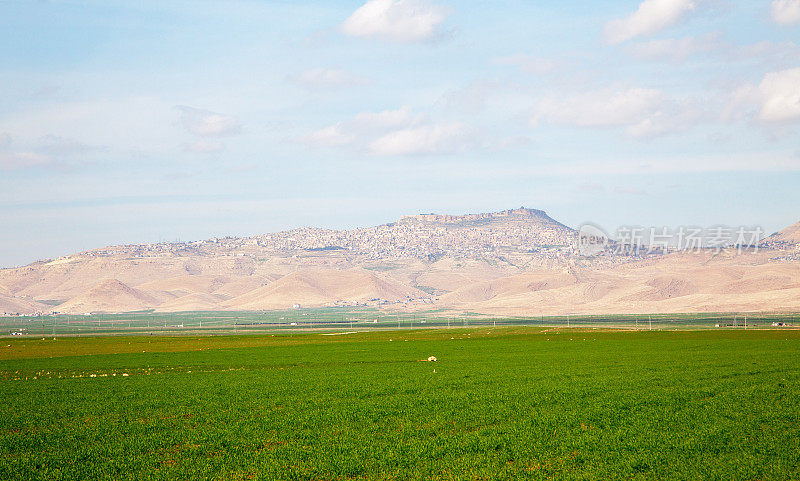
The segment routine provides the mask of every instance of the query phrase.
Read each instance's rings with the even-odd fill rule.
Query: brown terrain
[[[0,314],[128,312],[146,310],[165,312],[223,310],[266,310],[305,307],[369,305],[385,309],[466,311],[494,315],[522,315],[753,311],[800,311],[800,222],[765,239],[757,249],[704,249],[698,252],[661,252],[638,256],[617,254],[609,250],[596,257],[582,257],[576,248],[576,231],[555,221],[540,210],[516,209],[497,213],[454,216],[427,214],[405,217],[396,222],[380,226],[343,231],[306,228],[248,238],[227,237],[196,242],[114,246],[0,270]]]

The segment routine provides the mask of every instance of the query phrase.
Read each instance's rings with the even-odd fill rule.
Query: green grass
[[[171,335],[271,333],[290,330],[295,331],[318,329],[405,329],[414,328],[499,326],[570,327],[591,327],[647,330],[700,329],[715,329],[718,324],[726,328],[744,328],[745,320],[749,329],[771,328],[773,321],[800,326],[800,313],[714,313],[692,314],[679,313],[667,314],[575,315],[492,318],[476,313],[455,313],[439,309],[431,309],[419,312],[362,307],[342,306],[335,307],[294,309],[267,311],[216,311],[161,313],[145,311],[116,314],[27,316],[0,317],[0,337],[9,337],[12,332],[20,332],[31,337],[76,335],[81,336],[135,334]]]
[[[604,479],[800,479],[800,331],[739,331],[620,332],[513,327],[475,329],[376,331],[334,336],[310,333],[300,335],[192,337],[122,337],[41,339],[2,339],[0,353],[0,479]],[[439,362],[419,362],[433,354]]]

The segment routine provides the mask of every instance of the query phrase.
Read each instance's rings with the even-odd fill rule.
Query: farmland
[[[752,329],[772,328],[774,323],[789,327],[800,326],[800,314],[793,312],[664,313],[656,314],[530,316],[492,316],[435,309],[419,311],[394,311],[365,307],[328,307],[262,311],[208,311],[161,313],[144,311],[115,314],[22,316],[0,317],[0,335],[22,334],[29,336],[155,335],[221,334],[272,334],[282,331],[305,331],[325,329],[353,329],[364,330],[501,326],[612,328],[638,330],[657,330],[727,328]]]
[[[128,336],[5,338],[0,356],[0,479],[165,479],[188,478],[255,479],[800,479],[800,330],[735,330],[627,331],[560,327],[488,325],[445,329],[291,331],[235,336]],[[432,355],[438,362],[423,362]]]

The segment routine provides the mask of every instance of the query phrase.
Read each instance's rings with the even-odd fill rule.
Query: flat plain
[[[620,331],[519,326],[360,332],[320,332],[238,336],[125,336],[1,339],[0,355],[0,479],[672,479],[799,479],[800,471],[800,330]]]

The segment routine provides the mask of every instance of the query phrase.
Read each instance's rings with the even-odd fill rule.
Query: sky
[[[388,223],[403,215],[425,212],[457,214],[495,211],[523,206],[541,209],[569,226],[592,222],[612,231],[619,226],[756,225],[771,233],[800,219],[800,0],[596,0],[591,2],[400,0],[294,2],[290,1],[0,0],[0,266],[9,267],[108,245],[254,235],[303,226],[348,228]]]

